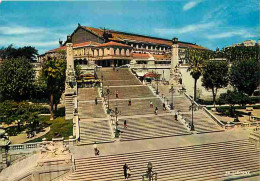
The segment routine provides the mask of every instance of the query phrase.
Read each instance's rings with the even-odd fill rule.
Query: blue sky
[[[90,0],[88,1],[47,1],[43,2],[35,1],[29,1],[25,2],[0,0],[0,47],[7,46],[10,44],[17,46],[34,46],[42,53],[53,48],[58,47],[58,38],[65,40],[67,34],[71,34],[79,22],[83,26],[103,27],[110,29],[166,38],[170,39],[177,36],[180,40],[198,44],[211,49],[220,48],[235,43],[239,43],[245,40],[250,39],[258,40],[260,32],[259,27],[259,0],[175,0],[161,1],[143,0],[129,1],[123,0],[111,1],[113,0],[99,1]]]

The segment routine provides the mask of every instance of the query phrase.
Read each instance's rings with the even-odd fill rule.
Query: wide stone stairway
[[[195,129],[197,133],[208,133],[218,131],[223,131],[223,129],[216,123],[212,121],[208,121],[210,120],[208,116],[201,110],[197,110],[199,111],[195,111],[193,117]],[[183,114],[183,116],[186,121],[191,123],[192,117],[191,113],[189,114]]]
[[[219,131],[224,131],[215,121],[202,110],[195,109],[193,113],[193,117],[195,130],[198,133],[207,133]],[[174,109],[179,112],[183,117],[187,123],[191,123],[192,117],[191,108],[190,110],[191,105],[191,101],[183,94],[181,95],[178,91],[179,87],[174,87],[175,93],[174,91],[173,97],[173,101]],[[171,102],[172,100],[172,96],[170,91],[169,90],[171,87],[171,85],[166,85],[160,84],[159,86],[159,90],[162,95],[163,93],[165,97]]]
[[[174,120],[174,116],[170,114],[168,115],[148,116],[144,117],[132,118],[119,119],[119,128],[121,131],[121,135],[120,140],[123,141],[135,140],[144,139],[155,138],[172,136],[185,135],[192,134],[179,122]],[[124,128],[124,120],[127,120],[127,128]]]
[[[82,144],[86,144],[101,143],[112,142],[114,141],[110,130],[109,121],[107,120],[97,120],[91,121],[85,120],[81,120],[80,125],[80,143]]]
[[[236,140],[234,141],[230,141],[188,146],[154,150],[150,150],[137,152],[117,154],[104,156],[83,158],[79,158],[75,160],[75,172],[65,176],[62,180],[95,181],[120,181],[124,180],[123,173],[123,166],[126,162],[131,170],[131,177],[127,180],[134,180],[138,181],[142,179],[142,175],[147,171],[147,162],[150,161],[153,165],[153,171],[157,172],[158,176],[158,181],[185,181],[189,180],[196,181],[224,180],[230,177],[226,172],[243,171],[249,172],[252,175],[259,173],[259,166],[260,152],[247,140]]]
[[[115,72],[112,68],[102,68],[97,74],[100,79],[102,78],[102,74],[103,76],[103,80],[104,86],[115,86],[132,85],[139,85],[141,84],[139,80],[134,76],[131,73],[127,68],[117,68]]]
[[[87,144],[100,143],[109,142],[113,141],[113,139],[108,119],[104,109],[103,104],[98,92],[98,88],[79,88],[78,91],[78,110],[79,120],[80,144]],[[96,105],[94,100],[95,100],[96,97],[98,100],[98,104]]]

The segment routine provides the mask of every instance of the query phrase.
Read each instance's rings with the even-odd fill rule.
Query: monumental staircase
[[[135,152],[84,158],[79,158],[75,160],[75,172],[67,175],[61,179],[64,181],[80,181],[84,180],[91,181],[114,181],[124,180],[123,175],[123,166],[126,162],[131,169],[131,177],[127,180],[141,180],[143,175],[147,170],[146,166],[148,161],[152,162],[153,170],[157,172],[158,181],[185,181],[190,180],[194,181],[211,180],[223,180],[233,178],[235,177],[229,174],[235,171],[245,171],[250,173],[247,175],[235,175],[236,178],[244,176],[253,176],[259,174],[259,166],[260,152],[247,140],[237,140],[233,141],[229,141],[188,146],[154,150]]]

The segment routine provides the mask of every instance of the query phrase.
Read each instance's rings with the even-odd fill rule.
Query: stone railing
[[[185,91],[184,94],[191,102],[195,102],[194,103],[198,108],[199,109],[202,107],[195,101],[193,101],[193,100]]]
[[[13,144],[9,145],[9,151],[22,150],[31,150],[40,148],[40,145],[43,143],[41,142],[36,142],[34,143],[17,144]]]
[[[9,152],[12,151],[27,151],[25,152],[32,151],[38,151],[41,147],[41,145],[48,143],[54,142],[52,141],[48,141],[44,140],[41,142],[30,143],[18,144],[11,144],[7,147],[9,147]],[[73,136],[69,136],[71,137],[67,140],[63,140],[63,144],[65,145],[72,146],[76,145],[78,138],[73,138]],[[60,138],[61,140],[64,138]],[[53,140],[55,140],[54,138]]]
[[[201,108],[214,120],[217,124],[223,128],[225,128],[225,124],[223,123],[215,116],[205,107]]]

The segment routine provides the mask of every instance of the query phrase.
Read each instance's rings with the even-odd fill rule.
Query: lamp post
[[[104,79],[103,74],[102,72],[101,77],[102,89],[101,87],[102,91],[101,93],[103,98],[104,94],[103,89],[104,89],[103,82],[103,77]]]
[[[109,106],[109,95],[110,93],[109,86],[107,87],[107,91],[108,103],[108,111],[110,109]]]
[[[159,82],[158,78],[159,79],[157,72],[156,73],[156,77],[157,87],[156,92],[157,96],[159,94],[158,85],[158,80]]]
[[[143,174],[142,176],[142,180],[145,181],[157,181],[157,173],[152,171],[152,164],[153,163],[149,162],[148,161],[146,174]]]
[[[173,106],[173,97],[174,89],[172,84],[171,87],[169,91],[171,92],[171,96],[172,100],[170,106],[170,107],[172,111],[174,107]]]
[[[194,101],[192,101],[191,109],[192,111],[192,120],[191,127],[191,131],[195,131],[193,120],[193,116],[194,108],[196,107]]]

